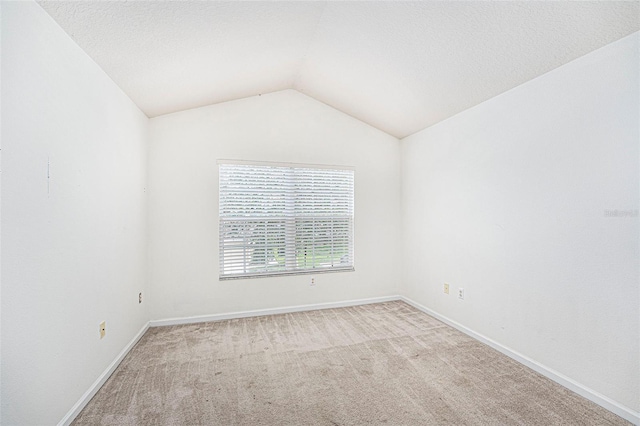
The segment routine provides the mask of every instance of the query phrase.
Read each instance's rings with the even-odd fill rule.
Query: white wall
[[[1,424],[50,424],[58,422],[150,318],[163,319],[367,298],[400,293],[638,412],[639,408],[639,226],[637,217],[605,217],[604,211],[639,209],[638,34],[621,40],[402,141],[401,149],[396,139],[295,91],[285,91],[173,114],[149,120],[34,2],[2,2],[2,181],[1,396]],[[316,275],[317,286],[309,287],[307,276],[218,281],[217,159],[233,159],[356,166],[356,272]],[[467,290],[464,302],[441,293],[444,281]],[[107,338],[98,339],[98,322],[107,320]],[[146,292],[146,302],[138,306],[137,292]],[[401,270],[399,263],[401,249],[408,259]],[[147,210],[145,183],[150,185]]]
[[[397,294],[399,280],[400,150],[398,140],[293,90],[287,90],[150,119],[149,187],[151,319],[162,319],[350,300]],[[284,277],[223,281],[218,281],[218,159],[231,159],[355,166],[355,272],[321,274],[316,276],[316,287],[309,287],[309,276]]]
[[[404,288],[402,292],[415,301],[562,374],[636,412],[640,410],[639,376],[639,217],[605,217],[605,210],[637,211],[639,207],[639,123],[638,32],[401,141],[402,143]],[[466,289],[464,302],[442,292],[443,283]]]
[[[35,2],[2,2],[2,239],[2,371],[1,396],[2,424],[38,425],[55,424],[62,418],[148,320],[144,304],[138,305],[138,294],[145,286],[145,253],[146,205],[144,193],[148,120],[103,72]],[[101,320],[107,320],[107,336],[100,341],[98,327]]]

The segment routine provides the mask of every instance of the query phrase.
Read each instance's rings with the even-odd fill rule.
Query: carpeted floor
[[[402,302],[378,304],[149,329],[111,377],[75,420],[74,425],[462,425],[620,425],[629,423],[479,342]]]

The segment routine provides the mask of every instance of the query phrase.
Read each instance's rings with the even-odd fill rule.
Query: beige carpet
[[[402,302],[379,304],[150,329],[75,421],[75,425],[372,425],[620,425],[629,423],[490,348]]]

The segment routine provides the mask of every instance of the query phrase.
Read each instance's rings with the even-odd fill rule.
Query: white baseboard
[[[539,363],[521,354],[450,319],[404,296],[400,296],[399,299],[445,323],[455,328],[471,337],[493,348],[570,390],[610,411],[615,414],[636,425],[640,425],[640,413],[630,409],[558,372]]]
[[[58,426],[66,426],[71,424],[71,423],[109,378],[121,362],[149,328],[149,323],[146,323],[141,329],[119,354],[107,368],[61,420],[58,424]]]
[[[401,300],[401,296],[390,296],[335,302],[324,303],[304,305],[258,310],[246,311],[218,314],[158,320],[153,320],[149,322],[150,327],[178,325],[241,318],[269,315],[298,312],[325,309],[336,308],[369,304]]]

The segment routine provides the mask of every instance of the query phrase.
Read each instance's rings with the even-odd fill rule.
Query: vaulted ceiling
[[[454,1],[391,2],[371,1],[356,2],[300,1],[275,2],[161,1],[118,2],[82,1],[41,1],[41,5],[149,117],[284,89],[295,89],[399,138],[403,137],[436,123],[640,29],[640,1],[574,1],[508,2]]]

